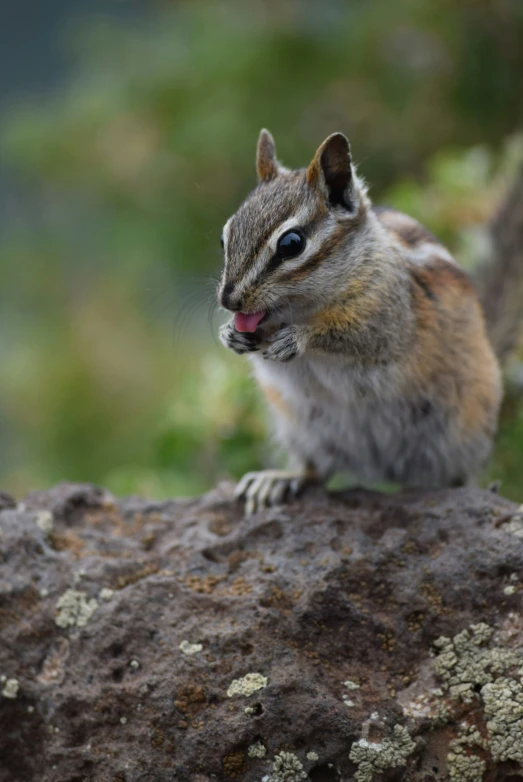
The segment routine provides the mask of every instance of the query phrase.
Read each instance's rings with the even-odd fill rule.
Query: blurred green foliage
[[[137,492],[158,496],[198,493],[225,475],[237,476],[268,459],[262,409],[245,363],[227,353],[212,339],[217,323],[212,311],[214,281],[221,267],[219,240],[222,224],[254,184],[254,147],[259,128],[267,125],[275,135],[280,156],[288,166],[305,165],[322,139],[337,128],[349,135],[360,172],[372,183],[372,195],[420,218],[470,265],[484,253],[481,226],[500,198],[522,144],[515,135],[523,117],[523,4],[517,0],[322,0],[274,0],[212,3],[196,1],[158,7],[148,20],[123,27],[94,19],[66,41],[77,52],[78,66],[68,88],[55,98],[14,110],[2,134],[2,155],[18,171],[23,195],[0,242],[1,470],[2,485],[18,494],[63,479],[96,481],[119,493]],[[523,421],[516,405],[501,434],[492,473],[504,479],[503,492],[523,500]]]

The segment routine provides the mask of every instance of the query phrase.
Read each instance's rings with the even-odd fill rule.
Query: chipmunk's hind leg
[[[248,517],[257,511],[266,507],[283,504],[287,499],[296,497],[305,486],[320,481],[319,477],[315,470],[308,465],[294,470],[283,470],[273,469],[247,473],[239,482],[235,492],[235,499],[245,499],[245,512]]]

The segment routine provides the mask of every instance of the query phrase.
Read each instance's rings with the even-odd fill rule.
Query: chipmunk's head
[[[348,139],[339,132],[329,136],[318,149],[308,168],[290,171],[279,164],[273,138],[267,130],[261,130],[257,148],[258,185],[224,227],[222,237],[225,265],[218,293],[221,306],[235,313],[236,330],[252,332],[261,324],[299,322],[324,302],[332,302],[333,294],[342,279],[347,281],[348,256],[354,256],[355,273],[369,206],[364,185],[357,176],[352,165]]]

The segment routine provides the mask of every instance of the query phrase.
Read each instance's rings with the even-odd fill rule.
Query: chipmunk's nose
[[[234,283],[228,282],[224,284],[220,297],[220,304],[225,308],[233,312],[240,312],[242,309],[242,304],[240,299],[236,296],[234,296]]]

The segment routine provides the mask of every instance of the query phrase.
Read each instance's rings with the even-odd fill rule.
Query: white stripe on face
[[[282,261],[282,267],[284,267],[285,273],[299,270],[301,266],[305,265],[309,259],[318,253],[329,239],[338,225],[335,219],[330,216],[326,216],[321,226],[307,241],[304,251],[294,258]]]
[[[265,247],[269,249],[271,259],[276,251],[277,242],[280,236],[292,228],[298,229],[303,225],[307,223],[310,218],[310,210],[306,208],[302,208],[292,217],[282,223],[272,232],[267,241]],[[254,265],[245,276],[242,281],[243,285],[248,285],[254,281],[261,273],[267,264],[267,255],[262,249]]]
[[[224,258],[226,261],[227,255],[227,250],[229,235],[230,225],[232,218],[229,218],[223,228],[222,234],[223,242],[223,246]]]
[[[268,240],[266,246],[269,250],[269,256],[265,253],[261,253],[256,263],[242,278],[237,287],[238,293],[241,295],[247,292],[252,284],[260,277],[267,265],[268,261],[274,257],[278,240],[285,233],[294,228],[299,229],[305,222],[298,222],[296,216],[280,224]],[[325,242],[331,235],[337,224],[336,219],[327,217],[323,225],[312,237],[307,240],[304,251],[294,258],[281,261],[286,273],[296,271],[308,261],[314,255],[320,251]]]
[[[278,240],[287,232],[292,229],[298,230],[309,221],[310,217],[309,210],[301,209],[297,214],[280,224],[271,235],[267,241],[267,245],[274,255],[276,252]]]
[[[261,252],[253,267],[248,270],[239,284],[238,291],[244,293],[259,277],[276,252],[278,239],[284,234],[290,230],[294,229],[298,230],[309,222],[312,216],[309,209],[303,208],[292,217],[279,225],[270,236],[265,246],[269,251],[269,258],[266,252]],[[314,236],[308,239],[304,251],[294,259],[282,261],[285,266],[286,271],[292,271],[299,268],[303,264],[314,254],[318,252],[337,224],[334,218],[326,216],[324,225],[316,232]]]

